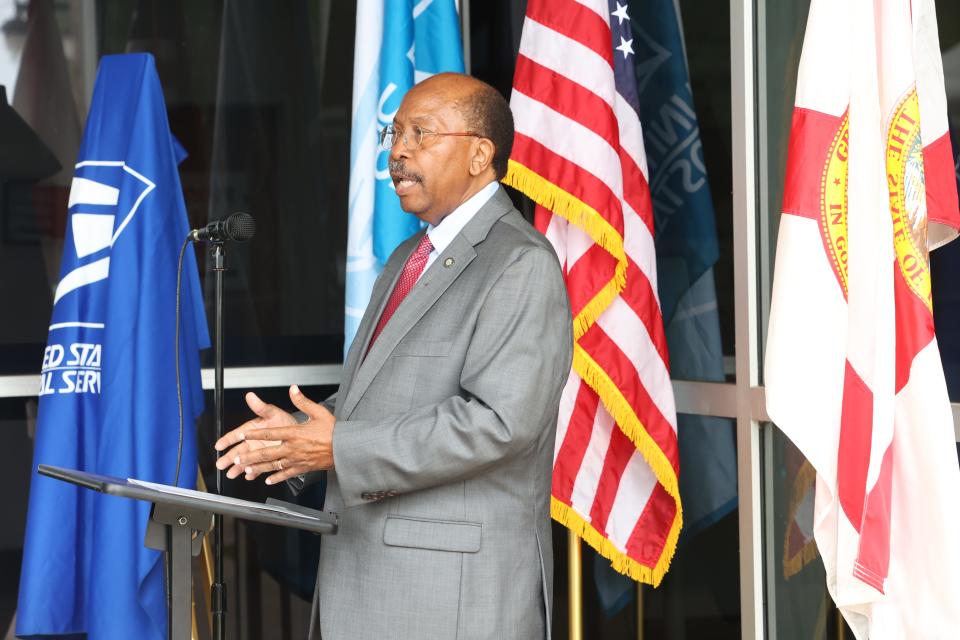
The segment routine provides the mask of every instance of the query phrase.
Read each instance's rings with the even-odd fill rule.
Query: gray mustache
[[[407,171],[404,162],[401,160],[393,160],[388,162],[388,169],[392,178],[399,180],[413,180],[418,182],[422,182],[422,176],[414,172]]]

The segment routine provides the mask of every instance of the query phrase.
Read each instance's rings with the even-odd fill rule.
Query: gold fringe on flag
[[[678,510],[680,514],[680,499],[677,474],[661,448],[652,438],[630,404],[620,390],[602,367],[578,344],[574,344],[573,369],[599,396],[601,401],[622,431],[634,444],[641,453],[666,491],[676,499]]]
[[[665,548],[655,566],[651,568],[636,561],[621,551],[607,538],[597,530],[568,505],[551,496],[551,515],[553,519],[565,526],[585,541],[602,556],[610,561],[615,570],[637,581],[658,586],[669,568],[680,532],[680,516],[679,511],[670,531]]]
[[[622,235],[598,211],[575,196],[560,188],[527,167],[510,158],[508,165],[508,171],[502,182],[519,190],[540,205],[585,231],[593,241],[612,255],[617,261],[614,276],[581,310],[573,320],[574,340],[579,339],[623,289],[626,283],[627,259]]]
[[[676,505],[676,513],[662,551],[654,567],[648,567],[629,557],[569,506],[555,498],[551,498],[551,516],[582,538],[601,555],[610,561],[614,569],[636,580],[658,586],[671,563],[682,526],[682,512],[677,475],[671,463],[650,435],[630,404],[608,374],[577,342],[580,338],[625,287],[627,261],[623,237],[597,210],[517,161],[510,159],[504,183],[517,189],[545,208],[585,231],[592,240],[611,254],[617,261],[614,276],[573,319],[574,343],[573,369],[598,395],[601,401],[621,430],[635,445]]]
[[[598,395],[601,401],[622,432],[632,441],[651,468],[658,481],[675,501],[676,514],[656,568],[663,568],[658,578],[654,570],[655,582],[643,580],[657,586],[668,568],[674,554],[682,525],[682,508],[677,474],[661,448],[652,438],[631,405],[607,373],[580,345],[574,343],[573,369]],[[594,544],[590,543],[599,553],[613,562],[615,569],[618,561],[606,553]]]

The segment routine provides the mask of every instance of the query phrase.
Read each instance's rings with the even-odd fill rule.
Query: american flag
[[[626,4],[601,0],[530,0],[527,6],[511,99],[517,130],[506,182],[537,201],[536,225],[553,243],[563,266],[574,317],[574,364],[561,401],[556,443],[551,512],[554,518],[582,537],[618,570],[638,580],[658,585],[669,566],[682,525],[675,405],[670,381],[666,341],[657,293],[653,221],[634,70],[633,36]]]

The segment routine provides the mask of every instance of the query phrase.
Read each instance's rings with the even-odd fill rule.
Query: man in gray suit
[[[324,539],[318,581],[320,624],[325,640],[399,639],[528,639],[548,637],[552,586],[550,491],[558,402],[572,362],[571,316],[560,268],[550,244],[524,221],[496,180],[504,176],[513,138],[513,119],[506,101],[492,87],[467,76],[442,73],[411,88],[380,140],[390,151],[390,171],[402,208],[430,225],[399,246],[382,271],[345,363],[340,391],[321,405],[308,400],[294,385],[290,399],[309,419],[297,426],[292,415],[248,393],[247,400],[257,417],[224,436],[215,447],[224,453],[217,464],[228,476],[309,482],[318,471],[328,470],[327,509],[340,515],[339,535]]]

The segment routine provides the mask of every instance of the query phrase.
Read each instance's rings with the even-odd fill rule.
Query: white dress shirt
[[[499,182],[493,181],[484,187],[440,221],[436,226],[428,225],[427,233],[434,248],[429,255],[426,265],[421,273],[421,277],[439,256],[474,216],[493,196],[499,186]]]

